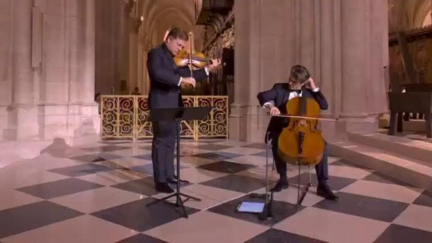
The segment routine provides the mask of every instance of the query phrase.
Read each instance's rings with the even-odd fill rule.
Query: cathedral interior
[[[431,243],[432,237],[432,1],[424,0],[0,0],[0,242],[129,242],[292,242]],[[183,48],[189,57],[195,56],[203,60],[218,59],[222,63],[203,80],[196,80],[196,87],[178,84],[184,107],[211,107],[205,118],[182,120],[178,129],[180,145],[173,159],[179,179],[172,189],[195,197],[200,200],[163,199],[171,194],[155,190],[155,136],[149,95],[155,87],[151,78],[151,51],[165,45],[174,26],[184,30],[188,37]],[[287,186],[282,190],[269,193],[269,189],[280,181],[276,156],[283,149],[275,150],[265,139],[272,117],[259,99],[260,92],[275,89],[275,84],[288,83],[294,65],[305,66],[328,104],[314,121],[299,118],[300,124],[317,124],[325,145],[325,163],[329,186],[338,199],[332,200],[322,194],[319,164],[298,165],[287,162]],[[265,205],[257,212],[242,211],[241,205]],[[188,65],[190,73],[200,67]],[[180,186],[180,178],[189,182]],[[304,133],[317,133],[310,129]]]

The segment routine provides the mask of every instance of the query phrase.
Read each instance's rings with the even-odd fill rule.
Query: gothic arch
[[[194,14],[195,8],[193,0],[159,0],[156,2],[152,1],[153,4],[148,5],[151,1],[147,1],[143,6],[144,10],[142,11],[144,16],[146,19],[144,27],[144,31],[149,30],[151,23],[155,21],[156,17],[162,14],[169,9],[173,9],[177,10],[178,14],[186,16],[182,18],[189,18],[193,25],[194,19]]]
[[[160,29],[160,28],[164,29],[164,31],[170,27],[174,26],[172,25],[180,26],[188,31],[194,27],[194,25],[193,21],[177,9],[172,7],[170,8],[164,9],[164,10],[160,12],[155,16],[153,18],[150,24],[147,28],[147,32],[149,36],[153,36],[154,32],[155,34],[155,29]]]
[[[430,0],[418,0],[414,1],[400,0],[389,0],[389,25],[390,32],[396,31],[400,30],[405,31],[412,29],[419,28],[423,27],[423,23],[427,15],[430,11],[432,6]]]
[[[175,25],[180,27],[188,31],[193,31],[195,27],[195,11],[201,7],[201,0],[158,0],[157,2],[150,0],[144,0],[140,6],[140,11],[145,19],[140,30],[141,39],[142,39],[148,42],[150,48],[160,43],[165,32],[169,28]]]
[[[431,6],[431,2],[429,1],[422,1],[419,5],[414,13],[413,19],[413,26],[414,28],[418,28],[423,27],[423,24],[425,19],[428,14],[430,14]]]

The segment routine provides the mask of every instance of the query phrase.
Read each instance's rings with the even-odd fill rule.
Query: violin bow
[[[189,54],[189,66],[191,74],[191,77],[193,77],[192,74],[193,76],[192,67],[192,34],[193,33],[189,32],[189,45],[190,43],[189,49],[190,47]]]
[[[192,32],[189,32],[189,38],[190,50],[189,63],[189,67],[191,75],[191,78],[193,78],[193,70],[192,55]],[[195,89],[195,87],[192,88]]]
[[[331,121],[336,121],[339,119],[335,118],[337,119],[329,118],[319,118],[313,117],[301,116],[285,115],[272,115],[275,117],[292,118],[296,118],[312,120],[316,120]]]

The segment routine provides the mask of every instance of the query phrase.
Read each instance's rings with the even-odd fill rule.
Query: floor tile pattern
[[[44,154],[38,159],[26,161],[19,165],[9,166],[0,170],[0,194],[8,197],[0,201],[0,242],[6,243],[19,242],[119,242],[123,243],[146,242],[153,243],[176,242],[273,242],[321,243],[326,242],[371,242],[375,243],[400,242],[432,242],[432,193],[395,180],[388,176],[360,166],[356,166],[342,158],[329,157],[329,185],[339,197],[339,201],[328,201],[316,195],[317,180],[314,169],[303,169],[299,176],[297,167],[289,166],[288,176],[290,185],[288,189],[275,194],[271,212],[273,217],[262,220],[258,214],[236,212],[238,205],[242,202],[262,202],[265,182],[266,145],[258,143],[248,143],[230,140],[208,139],[197,141],[185,139],[181,146],[181,176],[192,183],[180,187],[183,193],[198,197],[201,201],[188,200],[185,204],[189,218],[184,218],[174,199],[148,206],[152,202],[167,195],[155,191],[152,175],[153,169],[151,162],[151,141],[106,141],[82,148],[67,159]],[[304,186],[309,180],[309,172],[312,180],[312,185],[301,206],[297,207],[297,182]],[[271,187],[277,177],[276,172],[270,169]],[[34,166],[43,157],[45,166]]]

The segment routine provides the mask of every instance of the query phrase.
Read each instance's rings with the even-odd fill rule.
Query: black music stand
[[[177,158],[177,189],[175,193],[147,204],[149,206],[168,199],[172,197],[176,197],[176,207],[181,206],[183,212],[185,217],[188,218],[188,216],[184,207],[184,202],[190,199],[200,201],[202,200],[185,194],[180,192],[180,132],[181,120],[199,120],[204,119],[213,108],[211,107],[186,107],[184,108],[159,108],[150,110],[150,115],[149,120],[153,122],[166,121],[171,121],[175,120],[177,123]],[[186,200],[183,201],[180,196],[186,197]]]

